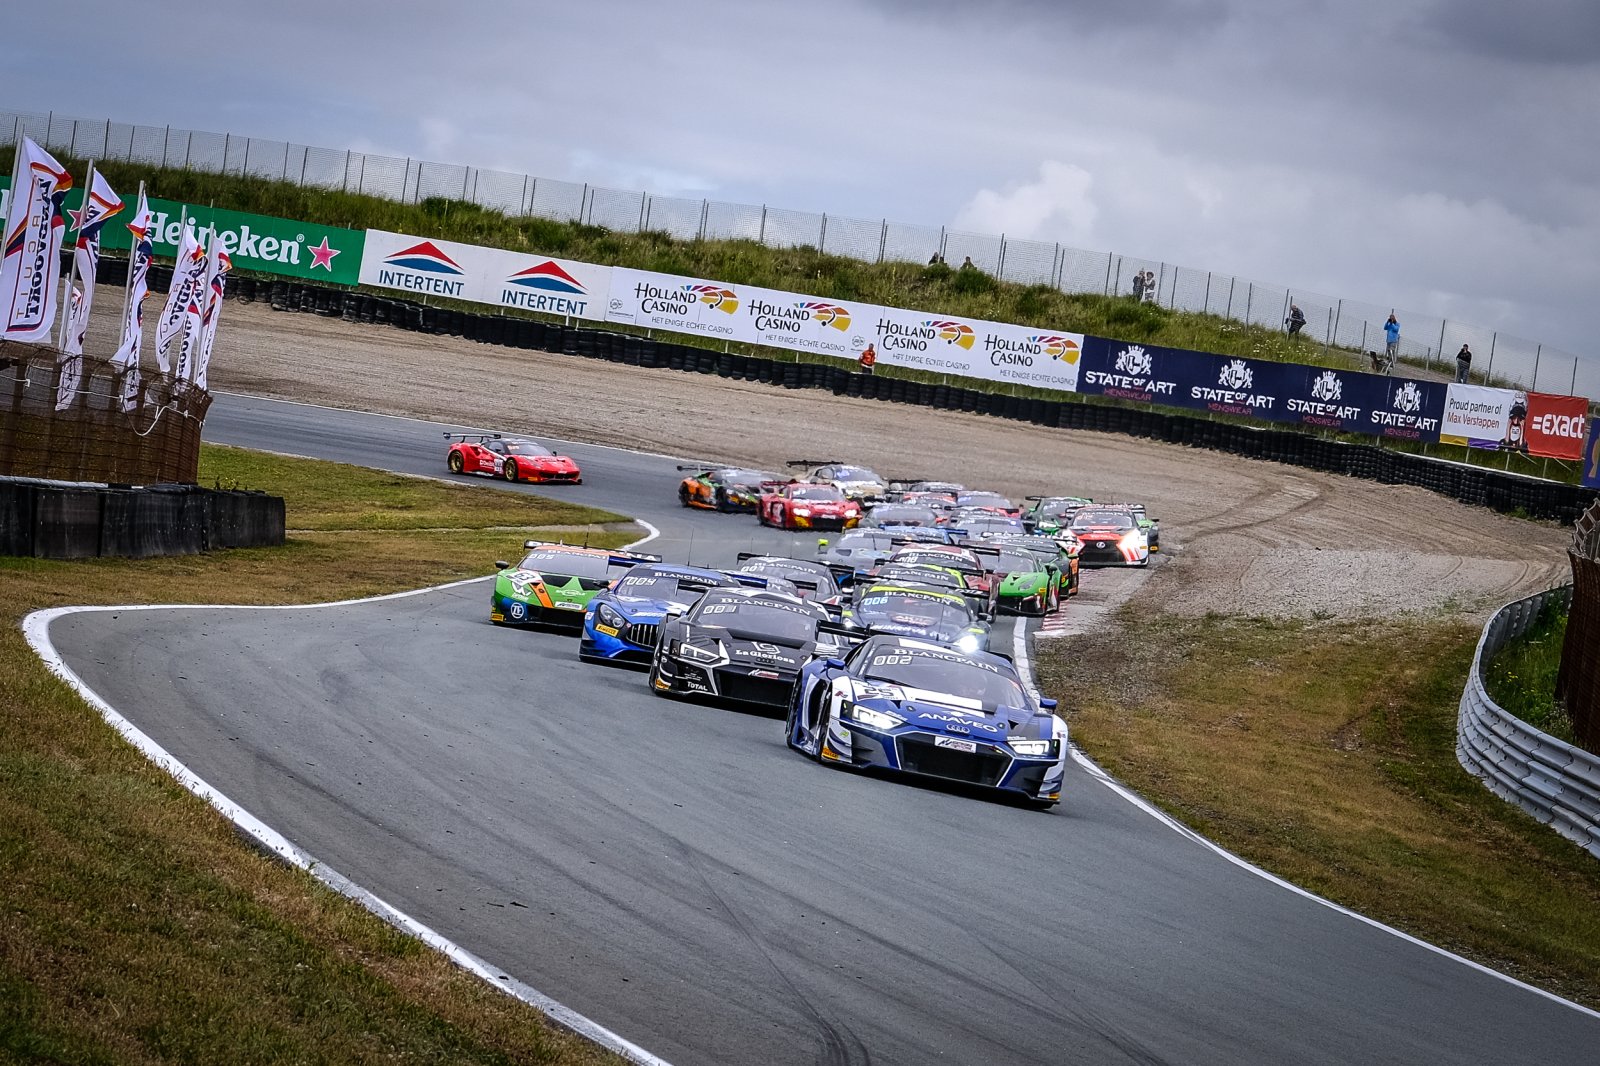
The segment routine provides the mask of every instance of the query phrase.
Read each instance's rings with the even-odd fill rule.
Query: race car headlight
[[[891,729],[903,724],[903,719],[890,713],[860,706],[847,701],[842,706],[842,711],[845,717],[871,728],[882,729]]]
[[[697,662],[712,663],[718,661],[719,657],[717,653],[697,646],[685,641],[678,641],[677,652],[680,657]]]
[[[1121,545],[1128,548],[1134,548],[1140,546],[1143,542],[1143,535],[1137,531],[1130,531],[1121,538]]]
[[[955,647],[962,652],[970,653],[974,653],[980,650],[981,646],[981,641],[975,634],[967,633],[958,638],[955,643]]]
[[[1026,739],[1014,738],[1007,741],[1011,749],[1019,755],[1031,757],[1037,757],[1056,756],[1059,752],[1059,745],[1057,740]]]
[[[616,628],[621,628],[626,624],[621,615],[608,604],[602,603],[596,607],[596,616],[600,623]]]
[[[809,517],[811,513],[810,507],[793,507],[792,512],[795,516]]]

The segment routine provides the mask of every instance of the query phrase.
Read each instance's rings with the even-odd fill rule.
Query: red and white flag
[[[58,357],[58,379],[55,408],[58,412],[69,408],[78,394],[82,379],[83,359],[81,352],[73,353],[63,351]],[[69,314],[75,314],[83,298],[83,293],[75,286],[70,295]]]
[[[100,249],[100,233],[105,222],[125,208],[124,204],[99,172],[94,172],[83,205],[73,220],[78,231],[74,249],[74,265],[77,285],[70,303],[66,336],[62,351],[81,356],[96,284]]]
[[[216,333],[226,285],[226,275],[231,269],[231,258],[222,245],[220,234],[213,233],[210,255],[210,274],[206,304],[202,314],[201,341],[194,377],[195,384],[202,389],[206,389],[208,368]]]
[[[156,359],[162,373],[169,372],[171,365],[170,354],[174,341],[181,337],[192,318],[197,322],[199,315],[199,291],[204,287],[207,262],[204,246],[200,243],[191,224],[186,222],[177,252],[173,275],[165,305],[156,326]]]
[[[18,152],[17,184],[7,212],[3,258],[0,262],[0,335],[8,339],[35,343],[49,340],[55,318],[61,245],[66,227],[61,203],[73,185],[72,176],[30,138],[24,137]]]

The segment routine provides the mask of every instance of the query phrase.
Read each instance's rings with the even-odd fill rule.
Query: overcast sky
[[[1600,2],[1588,0],[1222,0],[818,0],[805,4],[632,0],[550,3],[408,2],[59,2],[12,6],[0,23],[3,107],[244,134],[524,172],[608,186],[995,232],[1144,257],[1479,324],[1589,356],[1600,270]]]

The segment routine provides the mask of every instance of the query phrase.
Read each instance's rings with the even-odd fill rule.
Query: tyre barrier
[[[620,362],[645,368],[708,374],[783,387],[827,389],[837,396],[857,397],[1009,419],[1053,428],[1122,434],[1391,484],[1416,486],[1473,505],[1572,524],[1600,495],[1594,490],[1362,444],[1325,439],[1282,429],[1263,429],[1154,410],[1067,400],[1045,400],[859,373],[842,366],[747,356],[596,329],[429,306],[389,297],[344,293],[342,299],[306,293],[343,291],[294,281],[240,278],[229,286],[230,297],[270,300],[273,309],[310,311],[434,334],[465,337],[481,342]],[[351,295],[359,300],[352,313]]]
[[[283,545],[286,527],[284,499],[256,491],[206,489],[189,483],[140,487],[76,485],[20,479],[0,479],[0,555],[61,559],[108,557],[144,558],[198,553],[216,549]]]
[[[1571,604],[1571,584],[1508,604],[1492,615],[1480,638],[1461,700],[1458,721],[1457,757],[1464,769],[1481,779],[1488,789],[1600,858],[1600,758],[1535,729],[1492,702],[1482,682],[1485,661],[1527,630],[1549,603]]]

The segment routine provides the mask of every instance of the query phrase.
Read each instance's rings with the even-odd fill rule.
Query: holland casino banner
[[[359,271],[360,284],[404,291],[416,295],[433,296],[585,319],[604,320],[612,268],[571,261],[369,229]]]
[[[174,257],[181,239],[183,219],[193,220],[201,245],[208,246],[212,229],[216,229],[235,269],[355,286],[367,232],[151,198],[153,254]],[[115,220],[101,231],[102,250],[128,250],[131,245],[131,235],[125,226]],[[74,190],[66,196],[65,207],[74,213],[81,208],[83,190]],[[68,246],[76,238],[75,231],[68,228]],[[135,190],[127,189],[122,192],[131,199]],[[0,184],[9,184],[9,179],[0,178]]]
[[[612,270],[610,297],[605,318],[610,321],[734,341],[752,342],[748,315],[741,313],[748,298],[748,291],[725,283],[618,267]]]
[[[1068,391],[1078,391],[1081,355],[1086,338],[1077,334],[879,306],[870,335],[881,363],[940,373]]]
[[[1441,384],[1285,363],[1255,360],[1089,337],[1085,342],[1078,388],[1084,393],[1286,423],[1304,424],[1341,431],[1430,442],[1438,438],[1446,388]]]

